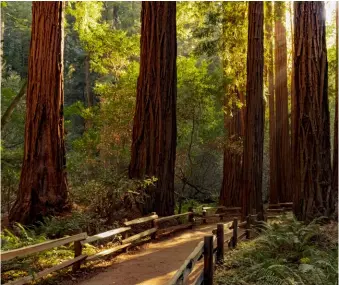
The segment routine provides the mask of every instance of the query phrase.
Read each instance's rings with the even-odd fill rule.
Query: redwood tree
[[[159,179],[156,183],[155,196],[151,201],[147,211],[155,210],[160,215],[170,215],[174,213],[174,173],[176,149],[176,84],[177,80],[176,73],[176,57],[177,53],[176,30],[176,2],[155,2],[151,1],[142,3],[142,13],[140,71],[137,86],[137,95],[132,138],[131,160],[129,168],[129,174],[131,178],[141,178],[154,176]],[[153,193],[150,191],[151,199]]]
[[[224,116],[224,124],[225,132],[227,132],[224,152],[223,173],[223,179],[219,202],[222,205],[228,207],[237,206],[241,206],[241,191],[240,193],[241,186],[242,164],[242,157],[243,153],[241,143],[244,133],[244,108],[240,108],[233,102],[232,115],[226,114]],[[241,103],[244,101],[243,94],[234,86],[234,92]],[[225,96],[225,107],[228,103]]]
[[[288,202],[292,201],[292,195],[290,179],[290,148],[289,129],[288,106],[287,68],[287,48],[286,39],[285,16],[285,3],[277,1],[274,6],[275,22],[275,116],[276,126],[275,124],[276,132],[275,142],[276,150],[276,161],[279,162],[279,167],[276,168],[276,185],[279,198],[279,202]]]
[[[269,112],[269,158],[270,172],[269,193],[270,203],[275,204],[279,202],[278,190],[277,185],[277,172],[276,149],[276,144],[275,111],[275,105],[274,82],[274,74],[273,69],[274,65],[273,48],[273,42],[272,38],[273,30],[272,26],[273,22],[272,4],[271,0],[266,3],[266,13],[265,17],[266,29],[266,42],[268,46],[268,61],[266,65],[267,74],[268,80],[268,90]]]
[[[32,9],[32,25],[30,51],[28,67],[28,79],[26,101],[26,111],[24,157],[17,199],[10,212],[9,218],[11,222],[19,222],[25,224],[34,222],[49,214],[63,211],[67,201],[67,188],[65,150],[64,146],[63,95],[63,2],[33,2]]]
[[[328,80],[327,76],[328,70],[325,30],[325,14],[323,2],[294,2],[294,25],[295,29],[294,42],[295,102],[294,112],[295,128],[293,144],[294,152],[294,212],[297,218],[301,220],[308,220],[316,216],[327,215],[330,208],[331,174],[330,124],[329,119],[328,92]]]
[[[243,218],[252,212],[253,207],[259,213],[263,213],[262,192],[263,153],[264,129],[264,112],[263,89],[263,67],[264,63],[263,34],[263,2],[255,1],[249,3],[248,24],[248,41],[247,64],[247,84],[245,129],[244,142],[243,167]]]

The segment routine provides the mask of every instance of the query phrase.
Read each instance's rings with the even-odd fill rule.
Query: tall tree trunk
[[[331,204],[331,212],[335,212],[335,208],[336,210],[338,206],[338,91],[339,93],[338,86],[338,51],[339,53],[338,44],[338,38],[339,28],[338,30],[339,22],[338,16],[339,12],[339,4],[337,1],[336,6],[336,84],[335,88],[336,92],[335,101],[335,110],[334,133],[334,137],[333,148],[334,146],[333,155],[333,164],[332,187],[332,196],[334,200]]]
[[[295,119],[296,113],[295,108],[296,104],[295,87],[295,73],[294,69],[295,67],[294,60],[295,56],[294,47],[294,22],[292,16],[293,18],[293,2],[289,2],[290,22],[291,30],[292,52],[292,60],[291,81],[291,153],[291,162],[294,157],[295,157],[294,150],[294,146],[293,148],[294,142],[296,126],[295,124],[296,122],[296,117]],[[291,168],[290,177],[292,185],[291,189],[293,193],[291,196],[292,200],[294,199],[294,190],[293,186],[295,178],[295,174],[293,170],[293,168]]]
[[[91,91],[90,73],[90,58],[89,53],[85,58],[85,92],[85,96],[87,103],[87,107],[92,107],[94,104],[94,100]]]
[[[270,2],[266,2],[267,8],[267,13],[265,21],[266,25],[266,40],[268,47],[268,60],[267,67],[269,102],[269,146],[270,176],[270,193],[269,191],[270,203],[275,204],[279,202],[279,198],[277,184],[277,171],[276,148],[276,131],[275,124],[276,126],[275,117],[275,107],[274,84],[274,76],[273,69],[274,65],[273,50],[273,41],[272,36],[273,30],[272,26],[273,22],[272,2],[268,1]]]
[[[146,210],[150,211],[154,210],[160,215],[170,215],[174,213],[174,173],[176,149],[176,137],[177,133],[176,122],[176,84],[177,80],[176,69],[177,44],[176,39],[176,2],[155,2],[142,2],[142,13],[140,73],[137,85],[137,97],[132,139],[131,160],[129,168],[129,174],[131,178],[141,178],[153,176],[157,177],[155,196]]]
[[[243,218],[247,215],[252,212],[252,208],[256,209],[257,213],[263,213],[262,192],[263,151],[264,131],[264,112],[263,89],[263,67],[264,63],[263,48],[263,2],[255,1],[249,3],[249,14],[247,65],[247,87],[245,129],[244,144],[243,167],[243,181],[244,185],[243,190]]]
[[[30,51],[28,70],[29,70],[26,101],[26,112],[24,158],[22,168],[17,199],[10,212],[9,218],[11,222],[19,222],[25,224],[32,223],[48,215],[63,211],[67,203],[67,182],[65,166],[66,165],[64,144],[63,97],[63,2],[33,2],[32,9],[32,29]]]
[[[225,132],[227,132],[226,137],[224,153],[223,176],[222,188],[221,188],[219,201],[220,205],[228,207],[235,206],[241,206],[241,194],[240,190],[241,186],[242,164],[242,140],[244,133],[244,126],[243,109],[240,109],[234,102],[232,110],[232,117],[228,114],[224,114],[224,124]],[[234,93],[237,94],[237,99],[243,103],[244,99],[242,93],[238,91],[236,87],[234,87]],[[225,106],[228,106],[228,101],[225,96]]]
[[[1,39],[0,46],[0,78],[2,78],[3,68],[2,64],[3,60],[3,53],[4,35],[5,24],[4,19],[4,11],[3,7],[0,8],[2,8],[0,12],[0,20],[1,24],[0,41]],[[0,5],[2,5],[1,3]]]
[[[290,179],[290,150],[289,129],[288,106],[287,68],[287,47],[286,40],[285,17],[285,2],[275,2],[274,10],[275,12],[275,96],[276,140],[276,161],[279,162],[279,169],[277,169],[276,179],[276,184],[280,202],[288,202],[292,201],[292,195]]]
[[[309,220],[315,216],[326,215],[328,214],[331,189],[331,164],[330,131],[328,96],[328,68],[325,29],[325,14],[323,2],[294,2],[294,25],[295,29],[294,40],[294,47],[295,57],[294,61],[295,71],[295,94],[296,104],[294,109],[295,113],[295,125],[296,129],[294,133],[294,171],[295,175],[294,186],[294,212],[297,218],[301,220]]]

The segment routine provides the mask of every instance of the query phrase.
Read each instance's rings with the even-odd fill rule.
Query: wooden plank
[[[157,231],[157,236],[159,236],[165,234],[169,234],[171,233],[179,230],[188,228],[192,226],[194,224],[192,223],[187,223],[189,224],[184,224],[170,227],[163,229]]]
[[[2,251],[0,257],[2,261],[6,261],[17,257],[20,257],[34,253],[36,253],[56,247],[57,247],[76,241],[82,240],[87,238],[87,233],[81,233],[79,234],[54,240],[47,241],[42,243],[29,246],[21,248],[8,251]]]
[[[130,243],[143,237],[151,235],[151,234],[156,232],[157,230],[157,228],[154,228],[147,230],[138,234],[132,236],[126,239],[122,240],[122,244]]]
[[[193,213],[191,212],[185,212],[187,213],[178,214],[164,217],[158,218],[156,220],[157,223],[162,222],[173,219],[183,216],[191,215]]]
[[[242,233],[242,234],[238,236],[238,240],[240,240],[245,237],[246,237],[247,233],[246,232]]]
[[[238,233],[238,219],[234,219],[233,224],[233,231],[232,246],[234,249],[237,245]]]
[[[17,280],[11,281],[5,284],[6,285],[22,285],[34,280],[38,279],[49,274],[69,266],[75,263],[85,259],[88,256],[86,255],[81,255],[71,260],[66,261],[60,264],[44,270],[37,273],[33,276],[27,276]]]
[[[186,269],[186,268],[190,268],[190,272],[192,271],[195,264],[203,253],[204,243],[202,240],[196,247],[193,251],[184,262],[173,277],[172,277],[170,281],[167,285],[176,285],[178,280],[180,280]],[[185,280],[182,281],[184,281],[183,283],[185,284]]]
[[[269,216],[265,217],[268,219],[275,219],[281,217],[278,215],[271,215]]]
[[[268,209],[265,211],[270,212],[282,212],[286,209],[282,208],[278,208],[276,209]]]
[[[202,285],[203,284],[204,272],[205,271],[202,271],[194,283],[194,285]]]
[[[98,259],[104,256],[108,255],[125,248],[131,245],[131,243],[127,243],[122,245],[116,246],[114,247],[100,252],[90,256],[86,259],[86,262],[92,261],[96,259]]]
[[[288,206],[292,207],[293,206],[293,202],[286,202],[282,203],[278,203],[281,205],[279,206]]]
[[[219,262],[219,263],[223,262],[224,256],[224,224],[220,223],[218,224],[217,225],[217,262]]]
[[[125,232],[131,229],[131,227],[121,227],[123,228],[119,228],[108,231],[95,235],[89,237],[82,241],[81,240],[81,244],[84,244],[94,242],[94,241],[110,237],[111,236],[113,236],[117,234]]]
[[[147,222],[152,221],[158,218],[158,215],[151,215],[151,216],[140,218],[132,220],[125,222],[124,223],[125,226],[127,226],[143,223]]]
[[[203,281],[204,279],[204,285],[213,285],[213,277],[214,273],[213,259],[213,236],[205,236],[204,239],[204,251],[203,249],[204,255],[204,276]]]

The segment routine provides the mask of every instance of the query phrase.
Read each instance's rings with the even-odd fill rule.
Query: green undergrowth
[[[240,243],[238,249],[228,252],[224,264],[216,271],[216,284],[221,285],[250,285],[254,284],[267,285],[325,285],[338,284],[338,253],[337,224],[333,223],[325,225],[318,219],[307,225],[297,221],[293,218],[288,218],[284,217],[279,223],[268,224],[264,223],[261,225],[262,231],[258,237],[248,242]]]
[[[11,230],[5,228],[1,233],[1,250],[6,251],[44,242],[53,239],[88,231],[92,234],[106,230],[105,226],[97,222],[95,228],[93,219],[86,214],[82,213],[73,213],[71,216],[62,218],[53,217],[46,219],[41,223],[34,227],[25,227],[19,224],[15,224]],[[1,279],[3,283],[25,276],[34,276],[35,273],[59,264],[64,261],[74,258],[74,245],[71,243],[65,245],[41,252],[10,260],[1,263]],[[115,245],[122,236],[117,236],[100,241],[84,245],[83,250],[83,254],[91,255],[95,253]],[[66,272],[70,272],[69,268],[61,271]],[[111,229],[119,225],[114,225],[109,228]],[[40,280],[39,284],[44,281]]]

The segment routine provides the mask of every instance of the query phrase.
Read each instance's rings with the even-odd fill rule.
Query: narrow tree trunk
[[[339,29],[338,31],[339,21],[338,17],[339,9],[339,5],[337,1],[336,6],[336,65],[336,84],[335,88],[336,92],[335,99],[335,110],[334,133],[334,137],[333,148],[334,146],[333,155],[333,164],[332,187],[332,196],[334,199],[334,201],[331,201],[331,212],[335,212],[335,208],[336,210],[338,206],[338,91],[339,93],[338,86],[338,50],[339,52],[338,45],[338,37]]]
[[[155,211],[162,216],[174,214],[174,174],[176,147],[176,64],[177,49],[176,44],[176,2],[155,2],[151,1],[142,3],[141,49],[140,70],[137,87],[137,98],[133,129],[131,157],[129,172],[130,178],[143,178],[153,176],[159,178],[156,184],[155,197],[151,202],[148,211]]]
[[[25,95],[26,91],[27,84],[27,80],[25,79],[23,84],[19,92],[8,107],[5,112],[2,116],[1,119],[1,128],[3,129],[7,123],[8,121],[8,120],[18,104],[23,96]]]
[[[65,159],[63,109],[63,2],[33,2],[32,9],[32,30],[29,61],[28,70],[29,70],[26,101],[26,113],[25,134],[24,157],[17,199],[10,212],[10,221],[26,224],[35,222],[47,215],[63,211],[67,201],[67,183],[65,167],[66,163]]]
[[[295,176],[294,187],[294,212],[297,218],[301,220],[308,220],[316,216],[328,215],[331,186],[331,164],[330,131],[328,97],[328,68],[325,29],[325,14],[323,2],[294,2],[294,22],[295,32],[294,36],[295,68],[295,90],[296,104],[294,109],[295,113],[295,125],[296,129],[294,133],[294,170]]]
[[[288,202],[292,201],[292,195],[290,179],[290,150],[289,129],[288,106],[287,68],[287,47],[286,40],[285,17],[285,2],[275,2],[274,10],[275,12],[275,91],[276,137],[276,161],[279,162],[279,169],[277,169],[276,179],[277,191],[279,196],[280,202]]]
[[[236,206],[241,206],[241,194],[240,190],[241,186],[242,164],[242,157],[243,153],[242,148],[242,140],[244,132],[243,119],[243,109],[238,109],[240,108],[233,103],[232,116],[225,114],[224,116],[225,132],[227,132],[226,137],[224,153],[223,176],[223,181],[219,200],[219,204],[227,207]],[[234,93],[237,93],[237,99],[243,103],[243,95],[235,88]],[[228,101],[225,97],[225,106],[228,106]]]
[[[94,104],[93,95],[92,97],[91,90],[90,73],[90,57],[88,54],[85,58],[85,92],[85,96],[87,103],[87,107],[92,107]]]
[[[276,145],[275,110],[274,82],[274,76],[273,69],[274,65],[273,50],[273,43],[272,36],[273,30],[272,26],[273,20],[272,6],[272,2],[268,1],[270,2],[266,2],[267,8],[267,17],[265,21],[266,25],[266,40],[268,47],[268,60],[267,67],[269,102],[269,146],[270,174],[270,193],[269,191],[270,203],[275,204],[279,202],[278,189],[276,184],[277,182],[277,172],[276,149]]]
[[[243,197],[243,218],[247,215],[252,212],[252,208],[256,209],[257,213],[263,212],[262,193],[263,150],[264,132],[264,112],[263,89],[263,51],[263,2],[254,1],[249,3],[249,15],[247,65],[247,85],[245,129],[244,144],[243,167],[243,187],[244,192]]]

